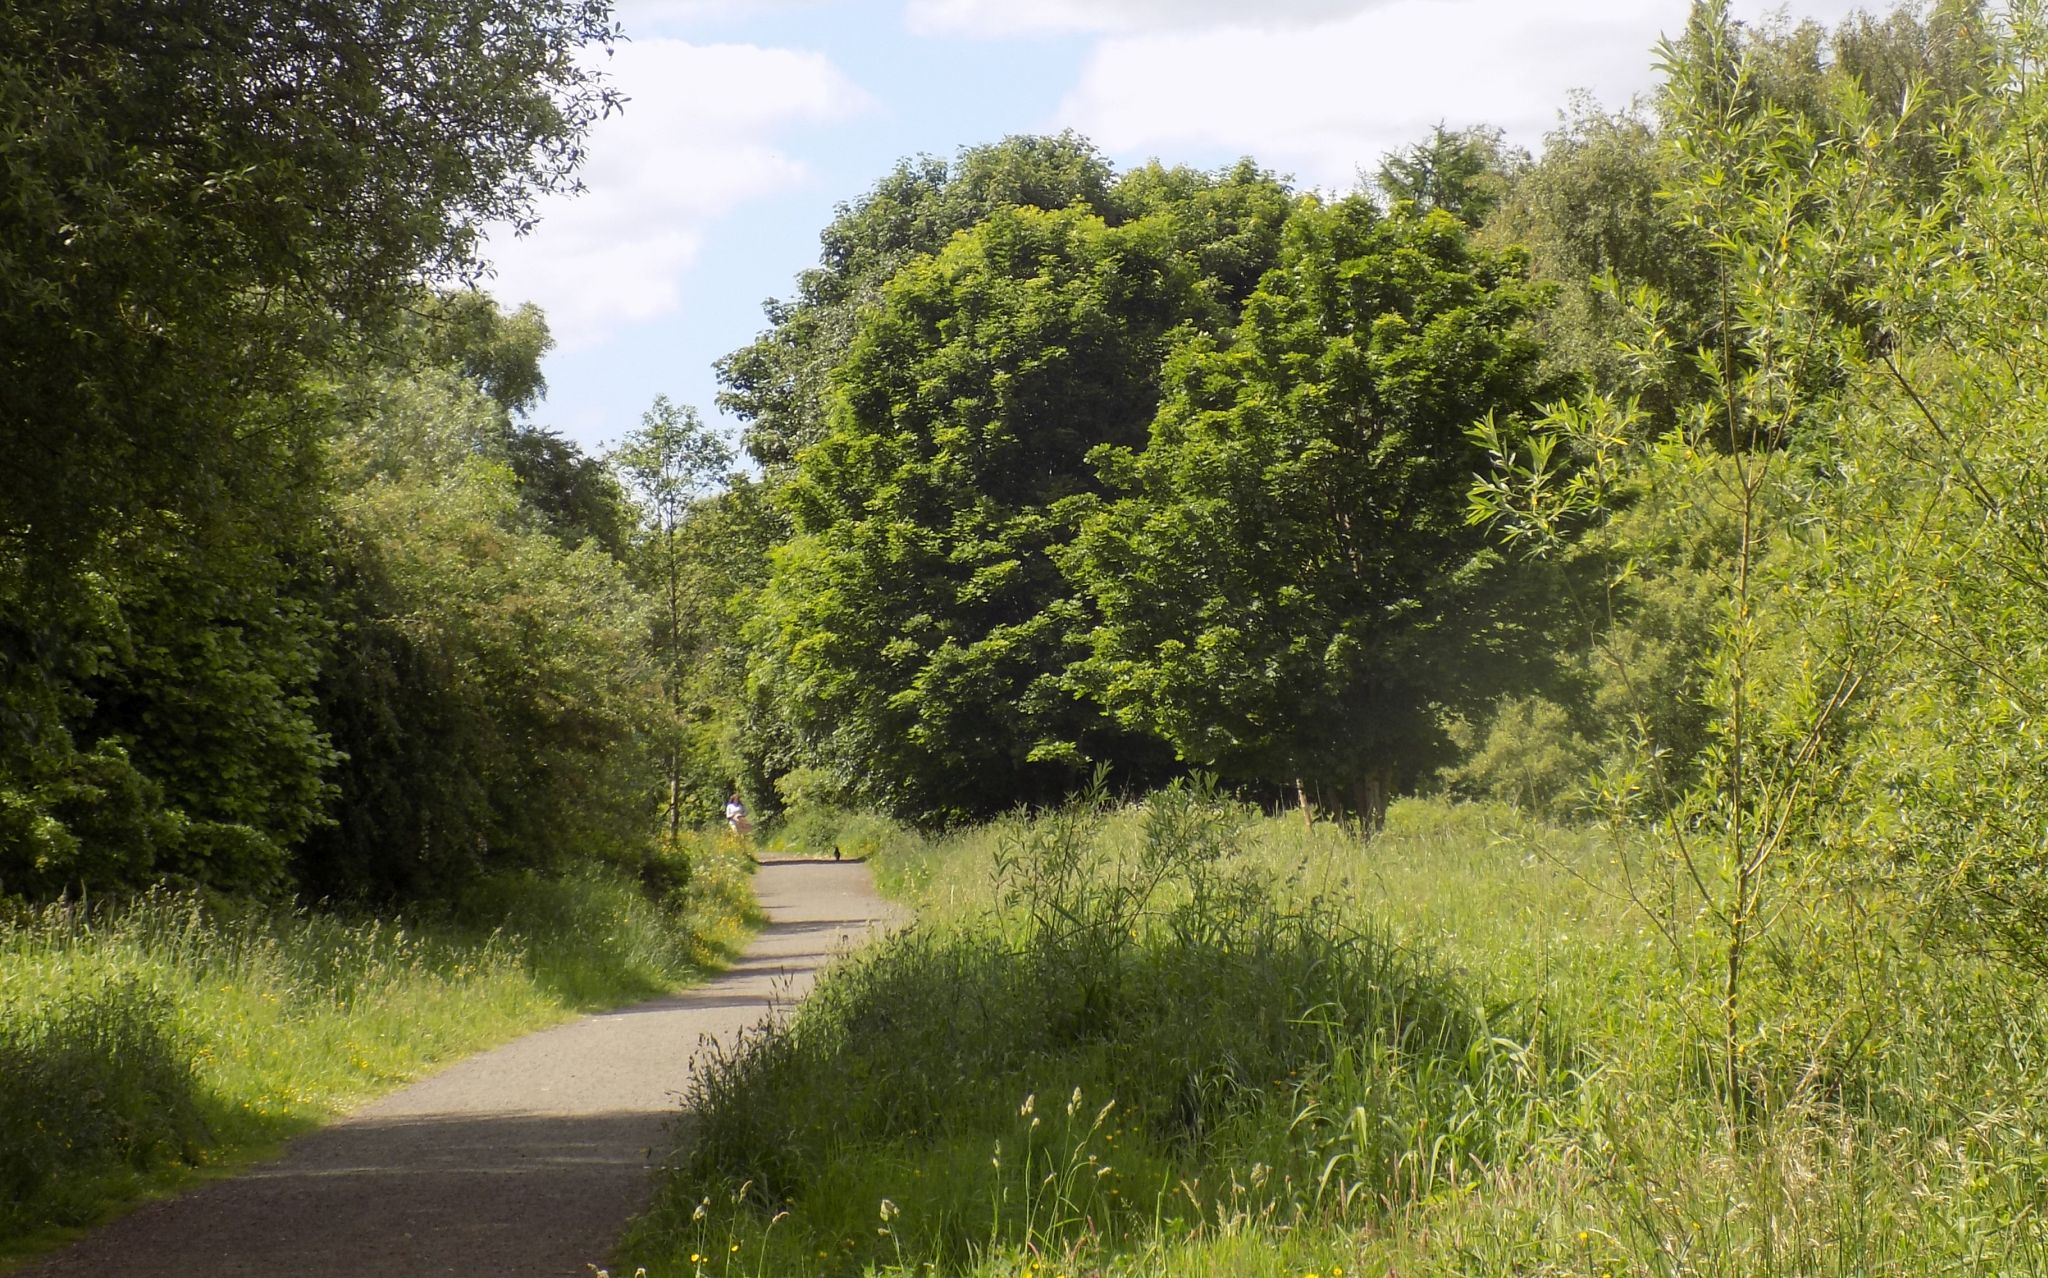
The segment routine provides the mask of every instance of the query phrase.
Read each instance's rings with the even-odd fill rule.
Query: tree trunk
[[[669,809],[669,840],[672,848],[679,839],[682,753],[679,737],[683,718],[682,653],[679,552],[676,542],[677,514],[664,514],[664,546],[668,624],[665,639],[666,688],[670,720],[664,727],[671,740],[668,755]]]
[[[680,800],[680,752],[671,749],[669,764],[668,834],[671,847],[675,846],[679,840],[679,833],[681,821]]]
[[[1306,828],[1312,831],[1314,827],[1314,821],[1312,809],[1304,781],[1300,778],[1296,778],[1294,783],[1297,801]]]
[[[1368,838],[1384,829],[1387,807],[1391,797],[1392,779],[1391,769],[1382,767],[1367,770],[1354,780],[1354,793],[1362,831]]]

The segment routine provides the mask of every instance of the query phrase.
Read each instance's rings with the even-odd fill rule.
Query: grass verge
[[[745,936],[752,911],[749,859],[729,840],[696,846],[688,886],[657,901],[644,884],[605,869],[556,878],[521,875],[488,879],[454,909],[397,921],[233,907],[160,892],[114,907],[20,907],[0,919],[0,1257],[36,1249],[104,1216],[110,1207],[210,1168],[231,1164],[448,1061],[577,1013],[667,991],[717,966]]]
[[[786,1028],[752,1034],[705,1073],[672,1175],[621,1253],[654,1275],[1309,1275],[1736,1275],[2048,1273],[2047,1002],[1999,968],[1921,949],[1880,897],[1799,903],[1755,987],[1762,1005],[1744,1113],[1733,1116],[1717,1091],[1699,1020],[1714,953],[1710,933],[1660,909],[1657,847],[1533,823],[1503,809],[1406,802],[1370,843],[1179,789],[1122,810],[1095,804],[926,844],[887,839],[877,864],[884,882],[920,908],[921,924],[830,974]]]

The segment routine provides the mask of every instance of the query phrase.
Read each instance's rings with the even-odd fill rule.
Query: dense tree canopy
[[[1377,172],[1377,185],[1392,203],[1409,203],[1421,211],[1441,210],[1473,226],[1484,222],[1500,204],[1529,163],[1527,153],[1507,147],[1501,129],[1483,125],[1452,131],[1439,123],[1427,139],[1386,155]]]
[[[1410,776],[1433,752],[1446,685],[1431,654],[1459,641],[1436,626],[1452,576],[1482,543],[1465,518],[1466,486],[1482,459],[1466,435],[1477,418],[1526,412],[1535,394],[1536,350],[1525,324],[1539,294],[1521,282],[1516,260],[1476,251],[1448,213],[1382,215],[1357,196],[1326,208],[1309,201],[1290,221],[1280,263],[1250,299],[1234,333],[1190,338],[1168,357],[1165,400],[1142,451],[1108,442],[1095,454],[1106,475],[1129,494],[1091,518],[1067,559],[1069,572],[1102,610],[1086,677],[1123,724],[1159,735],[1185,760],[1245,780],[1325,779],[1380,784],[1397,770]]]
[[[487,221],[524,219],[538,194],[570,185],[584,128],[614,101],[582,53],[614,38],[605,3],[499,0],[361,5],[100,6],[53,0],[9,6],[0,26],[0,396],[0,882],[12,891],[114,886],[168,876],[245,890],[285,887],[293,852],[355,814],[364,743],[338,726],[337,679],[362,624],[358,543],[340,532],[358,484],[386,482],[394,456],[461,436],[466,460],[518,461],[554,486],[556,526],[602,521],[569,457],[505,415],[536,401],[545,330],[537,315],[501,316],[487,297],[426,294],[421,281],[474,274],[478,232]],[[445,849],[464,836],[415,807],[411,829]],[[398,596],[374,604],[379,625],[397,625]],[[406,474],[454,474],[414,455]]]
[[[373,323],[417,277],[473,272],[480,225],[525,216],[536,194],[567,184],[585,125],[613,101],[578,52],[612,37],[605,0],[561,4],[490,0],[109,7],[67,0],[10,5],[0,24],[0,161],[10,175],[0,202],[0,423],[12,462],[0,485],[0,534],[20,545],[75,557],[128,511],[204,505],[215,485],[269,465],[253,438],[304,423],[275,397],[289,393],[302,365],[345,325]]]
[[[939,252],[954,234],[966,231],[999,209],[1024,206],[1056,211],[1076,205],[1102,216],[1110,213],[1111,168],[1086,141],[1071,133],[1049,138],[1022,136],[963,151],[954,165],[927,157],[902,162],[860,199],[842,207],[821,234],[820,264],[799,277],[796,297],[767,305],[770,331],[720,362],[721,405],[748,422],[747,448],[756,461],[772,468],[790,463],[798,450],[823,434],[831,373],[855,340],[859,308],[877,301],[881,289],[902,267],[919,256]]]
[[[1149,219],[1114,228],[1081,209],[1001,209],[944,250],[899,271],[838,372],[831,430],[801,454],[786,496],[797,535],[779,554],[762,617],[796,725],[855,794],[930,815],[987,811],[1033,791],[1050,798],[1074,783],[1092,718],[1059,677],[1086,626],[1048,552],[1066,539],[1095,482],[1084,459],[1099,442],[1139,440],[1156,403],[1159,348],[1165,333],[1201,307],[1192,271],[1176,259],[1166,225]]]
[[[909,262],[942,250],[953,235],[970,230],[1001,209],[1027,207],[1050,211],[1079,207],[1112,225],[1172,209],[1182,245],[1203,258],[1201,269],[1234,302],[1251,289],[1270,261],[1287,207],[1285,186],[1247,160],[1222,175],[1152,164],[1119,177],[1089,143],[1071,133],[1050,137],[1019,136],[964,150],[953,164],[926,157],[904,161],[860,199],[844,206],[821,234],[820,263],[798,277],[796,296],[767,305],[771,328],[753,343],[720,361],[721,405],[748,423],[746,447],[760,465],[779,469],[825,431],[832,373],[858,334],[860,309],[878,302],[882,287]]]
[[[1216,174],[1152,164],[1120,175],[1071,135],[968,149],[955,164],[905,163],[826,229],[821,266],[801,279],[798,298],[770,309],[777,327],[723,364],[727,405],[749,420],[749,444],[794,524],[767,591],[744,610],[757,615],[749,708],[728,730],[763,781],[800,769],[808,786],[936,818],[1060,794],[1091,761],[1114,760],[1136,781],[1166,758],[1158,746],[1117,728],[1065,678],[1082,648],[1086,607],[1049,559],[1100,484],[1084,458],[1097,443],[1141,441],[1156,401],[1161,341],[1177,324],[1226,325],[1275,259],[1292,200],[1284,184],[1247,161]]]
[[[573,855],[629,859],[648,834],[655,809],[655,720],[661,680],[646,640],[652,611],[622,564],[595,537],[568,544],[507,459],[502,411],[480,386],[447,373],[383,381],[336,448],[354,482],[333,492],[322,607],[334,626],[320,665],[318,721],[336,750],[334,818],[306,837],[291,868],[301,890],[333,897],[403,898],[446,894],[487,868],[556,866]]]

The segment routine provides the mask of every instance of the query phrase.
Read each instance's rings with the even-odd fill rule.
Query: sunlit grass
[[[709,1115],[622,1255],[656,1274],[1190,1275],[1887,1275],[2048,1273],[2048,1003],[2010,972],[1966,955],[1927,953],[1877,894],[1790,899],[1756,968],[1752,1111],[1731,1116],[1709,1065],[1713,938],[1652,835],[1548,826],[1501,807],[1401,802],[1377,838],[1250,813],[1163,824],[1149,805],[993,825],[934,842],[890,839],[876,861],[881,883],[920,911],[921,928],[829,979],[792,1027],[732,1055],[697,1097]],[[1208,840],[1113,936],[1057,919],[1108,907],[1140,867]],[[1065,838],[1085,872],[1071,885],[1043,871]],[[1305,921],[1317,941],[1285,945],[1283,920]]]

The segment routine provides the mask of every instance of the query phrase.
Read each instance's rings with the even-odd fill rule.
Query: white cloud
[[[1350,16],[1316,25],[1260,30],[1220,28],[1123,34],[1100,41],[1061,107],[1059,123],[1077,128],[1111,152],[1129,155],[1194,148],[1250,154],[1311,184],[1348,189],[1360,168],[1371,170],[1386,151],[1415,141],[1440,121],[1454,127],[1482,123],[1503,127],[1512,141],[1535,150],[1573,89],[1591,90],[1604,104],[1619,105],[1654,86],[1650,48],[1661,32],[1678,30],[1685,18],[1685,0],[1590,4],[1582,0],[1392,0],[1368,9],[1353,2]],[[1794,9],[1831,22],[1858,5],[1856,0],[1813,0]],[[1774,3],[1738,3],[1738,16],[1754,17],[1777,7]],[[982,0],[913,0],[919,4],[977,8]],[[1153,7],[1144,0],[1118,0],[1127,15]]]
[[[637,39],[642,35],[680,26],[735,21],[783,10],[818,7],[830,0],[625,0],[617,6],[617,17],[630,37]]]
[[[958,34],[987,37],[1032,33],[1081,32],[1122,32],[1225,27],[1273,29],[1312,25],[1346,17],[1382,4],[1385,0],[1261,0],[1249,4],[1242,0],[908,0],[905,17],[912,30],[924,34]]]
[[[797,186],[807,179],[806,167],[778,145],[778,135],[796,126],[837,122],[869,109],[869,98],[820,54],[742,45],[695,45],[658,37],[621,45],[607,67],[617,87],[630,99],[624,112],[594,126],[587,143],[583,195],[545,200],[539,225],[529,236],[494,235],[490,251],[498,275],[488,286],[507,306],[530,300],[542,305],[558,340],[566,350],[597,343],[624,325],[654,320],[680,307],[683,275],[701,250],[708,224],[747,201]]]

